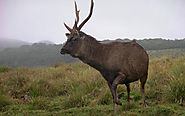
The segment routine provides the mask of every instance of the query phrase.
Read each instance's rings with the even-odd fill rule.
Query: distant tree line
[[[0,67],[3,66],[8,66],[12,67],[23,66],[29,67],[38,66],[45,66],[58,64],[63,63],[69,63],[74,62],[79,60],[75,59],[68,55],[61,55],[60,52],[62,45],[48,44],[40,43],[36,43],[38,44],[29,45],[25,45],[18,48],[8,48],[1,51],[0,52]],[[181,40],[173,40],[155,39],[146,39],[142,40],[137,40],[137,42],[143,46],[146,50],[155,50],[174,49],[178,48],[182,49],[185,49],[185,39]],[[119,39],[115,41],[131,41],[129,40],[123,40]],[[106,41],[103,42],[107,42],[107,39]]]
[[[162,39],[158,38],[160,39],[150,39],[138,40],[138,43],[142,45],[146,50],[161,50],[166,49],[181,48],[185,48],[185,39],[179,40],[166,40]]]
[[[32,67],[35,66],[44,66],[53,65],[65,62],[66,63],[73,62],[77,60],[73,58],[68,55],[61,55],[60,52],[61,45],[49,45],[38,43],[40,44],[26,45],[22,46],[18,48],[9,48],[5,49],[2,51],[0,51],[0,66],[9,66],[14,67],[21,66],[25,67],[24,66]]]

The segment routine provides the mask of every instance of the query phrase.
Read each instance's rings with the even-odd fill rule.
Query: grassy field
[[[113,107],[112,98],[109,90],[105,80],[101,76],[98,72],[87,65],[80,63],[73,64],[62,64],[49,67],[41,68],[12,68],[0,67],[0,115],[10,116],[15,115],[39,115],[43,116],[48,115],[55,115],[84,116],[89,115],[96,116],[111,116],[113,112]],[[149,73],[149,77],[146,84],[146,97],[148,104],[148,106],[144,108],[140,105],[141,99],[140,89],[139,82],[135,82],[131,84],[131,97],[132,99],[129,108],[126,101],[126,88],[123,84],[118,87],[118,91],[121,95],[121,101],[123,105],[119,107],[119,111],[116,115],[124,115],[133,116],[137,115],[148,116],[152,116],[156,115],[161,116],[180,115],[185,116],[185,57],[172,58],[166,57],[159,58],[153,58],[150,60]]]

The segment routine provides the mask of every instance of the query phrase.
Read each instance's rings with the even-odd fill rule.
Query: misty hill
[[[42,40],[36,43],[41,43],[49,45],[50,44],[56,44],[54,42],[47,40]]]
[[[49,44],[49,45],[41,43],[36,43],[32,45],[25,45],[18,48],[9,48],[5,49],[2,51],[0,51],[0,67],[1,65],[6,66],[16,67],[19,66],[26,66],[30,67],[37,66],[45,66],[58,64],[64,62],[66,63],[75,61],[75,59],[66,55],[65,56],[60,54],[61,45],[53,45]]]
[[[45,66],[58,64],[63,63],[69,63],[77,61],[77,59],[75,59],[68,55],[61,55],[60,52],[62,45],[49,44],[43,43],[35,43],[31,45],[24,45],[18,48],[8,48],[1,51],[0,52],[0,66],[12,66],[10,67],[25,66],[31,67],[34,66]],[[137,42],[143,46],[148,52],[151,56],[151,54],[157,55],[160,50],[159,55],[164,53],[165,51],[166,48],[168,53],[169,54],[175,51],[175,54],[177,50],[176,49],[178,49],[178,54],[185,54],[185,39],[181,40],[172,40],[154,39],[150,39],[146,40],[137,40]],[[128,39],[123,39],[125,40],[119,39],[113,41],[117,41],[123,42],[127,41],[131,41]],[[109,40],[104,40],[106,41],[101,41],[104,43],[113,42]],[[173,49],[175,50],[167,50],[169,49]]]
[[[150,39],[138,40],[137,42],[143,46],[146,50],[159,50],[168,49],[181,48],[185,48],[185,39],[179,40],[165,40],[160,38],[158,39]]]
[[[159,50],[168,49],[181,48],[185,48],[185,39],[177,40],[167,40],[159,38],[155,38],[157,39],[152,39],[136,40],[136,41],[147,50]],[[105,40],[101,42],[103,43],[105,43],[114,42],[112,41],[117,42],[128,42],[132,40],[126,39],[117,39],[115,40]]]
[[[11,39],[0,38],[0,50],[7,48],[17,48],[23,45],[29,45],[32,44],[24,41]]]

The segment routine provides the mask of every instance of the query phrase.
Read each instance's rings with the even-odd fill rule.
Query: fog
[[[95,37],[99,40],[108,39],[127,38],[134,39],[155,38],[176,39],[180,39],[185,38],[185,0],[94,0],[95,4],[94,11],[92,17],[86,25],[82,29],[82,31]],[[17,39],[25,41],[34,42],[42,40],[48,40],[52,41],[56,43],[62,43],[66,40],[65,33],[68,32],[63,25],[64,22],[71,26],[73,25],[75,19],[74,10],[74,0],[0,0],[0,39],[2,38]],[[90,0],[76,0],[80,11],[80,22],[88,15],[89,10]]]

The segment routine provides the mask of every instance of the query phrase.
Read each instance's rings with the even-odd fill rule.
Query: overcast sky
[[[95,37],[99,40],[107,39],[128,38],[132,39],[153,38],[180,39],[185,38],[185,0],[94,0],[95,4],[94,11],[92,17],[86,25],[82,29],[82,31]],[[65,33],[68,31],[64,28],[63,23],[64,22],[71,26],[73,25],[75,17],[74,12],[74,0],[0,0],[0,38],[18,39],[31,42],[34,42],[42,40],[48,40],[52,41],[56,43],[62,43],[66,40]],[[76,0],[80,9],[80,16],[81,22],[88,14],[89,10],[90,0]]]

